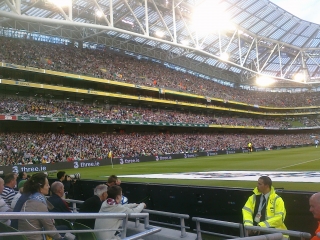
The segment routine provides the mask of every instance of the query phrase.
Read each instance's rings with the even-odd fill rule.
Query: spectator
[[[17,202],[21,196],[23,192],[23,188],[24,184],[27,180],[21,180],[18,185],[19,192],[18,190],[18,192],[14,197],[11,203],[11,208],[14,209]]]
[[[55,181],[51,186],[51,190],[52,194],[48,199],[49,202],[53,205],[53,209],[48,210],[51,212],[66,212],[70,213],[71,212],[67,203],[63,198],[65,193],[64,192],[64,184],[59,181]]]
[[[64,186],[65,196],[67,198],[69,198],[71,196],[70,191],[72,187],[73,180],[69,177],[71,176],[66,175],[66,172],[64,171],[60,171],[57,173],[57,177],[58,181],[62,182]]]
[[[19,185],[19,182],[22,180],[27,180],[27,173],[25,172],[19,172],[17,179],[17,185]],[[19,188],[18,189],[19,191]]]
[[[311,213],[312,213],[314,218],[318,221],[318,227],[315,232],[315,236],[312,237],[311,240],[320,240],[320,237],[316,235],[319,233],[320,233],[320,192],[319,192],[312,195],[309,200],[310,209],[309,209]]]
[[[23,193],[28,195],[28,199],[24,202],[20,212],[48,212],[48,209],[52,209],[53,207],[50,202],[47,201],[45,195],[47,195],[49,191],[50,186],[46,174],[42,173],[35,173],[24,185]],[[43,240],[43,237],[41,233],[42,228],[49,231],[58,231],[55,227],[52,219],[18,219],[18,229],[21,231],[39,231],[39,234],[26,235],[29,240]],[[61,235],[57,232],[53,234],[48,234],[51,238],[56,239],[62,239]]]
[[[16,193],[14,189],[16,187],[17,183],[16,178],[17,180],[17,175],[14,173],[9,173],[5,175],[4,180],[5,187],[4,188],[1,195],[3,199],[9,207],[10,205],[11,207],[11,203],[13,199],[16,194]]]
[[[142,211],[146,207],[146,203],[134,204],[130,204],[122,205],[120,204],[122,197],[122,191],[121,186],[115,185],[108,188],[108,197],[102,204],[101,208],[99,212],[104,213],[138,213]],[[96,219],[94,229],[118,229],[121,223],[121,219],[117,219],[111,218],[113,219]],[[97,232],[96,235],[98,240],[113,239],[121,239],[115,235],[116,231],[106,231],[104,232]]]
[[[109,187],[116,185],[120,185],[121,184],[121,180],[115,175],[111,175],[111,177],[110,175],[107,181],[107,184],[105,184]]]
[[[0,195],[0,213],[1,212],[11,212],[12,210],[1,197]],[[1,194],[4,189],[4,181],[1,177],[0,179],[0,194]],[[6,224],[6,225],[10,225],[11,221],[8,219],[1,219],[0,222]]]
[[[108,196],[107,192],[108,188],[105,184],[99,184],[94,190],[94,195],[86,200],[83,204],[80,205],[79,213],[98,213],[100,210],[102,203],[106,200]],[[95,219],[78,219],[77,222],[81,223],[93,229],[94,229]]]

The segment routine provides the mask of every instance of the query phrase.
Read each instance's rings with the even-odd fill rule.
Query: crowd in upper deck
[[[48,98],[30,97],[24,97],[8,95],[0,96],[0,114],[19,115],[47,116],[52,117],[77,117],[101,119],[116,120],[129,120],[155,122],[178,123],[211,124],[241,126],[251,126],[264,127],[285,128],[290,127],[290,123],[285,120],[277,120],[258,118],[228,115],[224,116],[221,112],[202,114],[189,112],[173,111],[158,108],[144,108],[129,106],[103,104],[96,102],[90,104],[88,103],[64,100],[57,100]],[[313,124],[313,119],[309,121]]]
[[[223,99],[227,101],[231,100],[235,101],[263,106],[289,107],[302,106],[320,106],[320,95],[315,92],[293,93],[285,93],[263,92],[251,91],[224,86],[210,80],[206,80],[196,76],[170,69],[160,64],[145,60],[139,59],[125,55],[121,55],[115,52],[106,49],[102,50],[82,49],[69,45],[53,44],[42,42],[27,40],[7,38],[1,37],[0,56],[0,60],[4,62],[64,72],[73,73],[107,79],[148,86],[153,86],[159,88],[169,88],[201,95]]]
[[[138,133],[124,134],[70,134],[48,133],[0,133],[0,165],[43,163],[106,158],[109,151],[112,150],[115,157],[128,157],[158,155],[180,153],[215,150],[224,150],[230,148],[245,148],[250,140],[255,147],[270,148],[274,146],[296,145],[301,144],[308,144],[313,142],[309,134],[270,134],[266,135],[244,134],[224,134],[220,133],[210,134],[169,134],[156,133],[142,134]]]

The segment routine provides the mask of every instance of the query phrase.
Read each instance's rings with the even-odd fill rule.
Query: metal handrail
[[[124,238],[124,240],[134,240],[141,239],[143,237],[151,235],[160,231],[161,231],[161,228],[157,227],[153,227],[152,229],[139,233],[129,237]]]
[[[160,222],[154,221],[150,221],[149,219],[149,215],[147,218],[144,218],[149,220],[147,221],[144,222],[145,226],[145,229],[148,229],[149,223],[150,222],[168,226],[179,228],[181,229],[181,236],[179,237],[183,238],[187,236],[186,229],[190,229],[190,227],[187,227],[185,224],[185,219],[189,219],[190,217],[189,215],[183,214],[174,213],[145,209],[141,211],[143,212],[141,213],[145,213],[163,216],[178,218],[180,219],[180,225],[171,224]],[[77,212],[77,209],[76,204],[81,204],[85,201],[76,200],[72,199],[66,199],[66,201],[71,203],[73,204],[72,206],[73,212]],[[136,227],[138,226],[139,220],[140,219],[136,218]],[[132,218],[131,215],[128,217]]]
[[[192,220],[196,222],[196,228],[197,236],[197,240],[202,240],[201,232],[202,233],[206,233],[218,236],[229,238],[237,238],[237,237],[230,235],[216,233],[204,231],[202,230],[201,229],[200,223],[204,223],[222,226],[239,229],[240,233],[241,234],[239,234],[241,238],[244,237],[243,225],[238,223],[229,222],[216,220],[210,219],[201,218],[197,217],[193,217]]]
[[[77,230],[41,231],[41,233],[38,231],[25,231],[0,233],[0,236],[8,236],[19,235],[24,234],[22,235],[39,234],[50,234],[59,232],[64,233],[98,232],[111,231],[121,231],[121,238],[124,239],[126,238],[126,234],[128,219],[128,217],[133,218],[143,218],[145,222],[148,227],[147,231],[138,234],[142,235],[140,236],[148,235],[152,234],[161,230],[161,228],[151,226],[148,221],[149,219],[149,213],[133,213],[129,214],[121,213],[98,213],[100,214],[92,213],[59,213],[45,212],[47,213],[39,212],[5,212],[0,214],[0,219],[84,219],[93,218],[97,219],[108,218],[113,218],[122,219],[123,221],[122,229],[99,229]],[[136,239],[135,237],[131,239]]]
[[[179,218],[180,220],[180,225],[170,224],[160,222],[152,221],[149,220],[150,222],[159,223],[163,225],[166,225],[175,227],[179,227],[181,230],[181,238],[185,238],[187,236],[186,229],[189,229],[189,227],[186,227],[185,224],[185,219],[189,219],[190,217],[189,215],[185,214],[172,213],[168,212],[158,211],[145,209],[141,212],[145,213],[157,215],[170,217]]]
[[[78,211],[77,204],[81,204],[85,202],[84,201],[71,199],[63,199],[67,202],[72,203],[72,207],[71,210],[75,213],[79,212]]]
[[[302,232],[289,230],[285,230],[273,228],[267,228],[256,226],[244,226],[244,230],[250,230],[263,232],[268,233],[281,233],[284,235],[288,235],[292,237],[298,237],[302,240],[306,239],[310,239],[311,238],[311,234],[306,232]],[[248,231],[245,231],[245,235],[248,236]]]
[[[280,233],[274,233],[270,234],[262,235],[247,237],[241,238],[232,239],[235,240],[281,240],[283,237],[284,236]]]

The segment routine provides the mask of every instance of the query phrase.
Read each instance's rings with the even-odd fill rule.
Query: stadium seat
[[[75,233],[77,240],[95,240],[97,239],[94,233],[92,232],[87,232],[85,233]],[[91,228],[87,226],[80,223],[74,222],[73,225],[73,229],[76,230],[82,230],[91,229]]]
[[[73,229],[73,225],[70,221],[63,219],[55,219],[55,226],[66,226],[71,230]]]
[[[27,240],[27,237],[24,235],[15,235],[13,236],[1,236],[0,239],[3,240]],[[7,224],[1,223],[0,224],[0,232],[4,233],[7,232],[20,232],[16,229],[11,227],[6,225]]]

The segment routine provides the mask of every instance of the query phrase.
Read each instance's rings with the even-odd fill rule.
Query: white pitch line
[[[316,158],[318,159],[315,159],[303,162],[291,165],[280,168],[275,169],[275,170],[279,170],[287,168],[294,166],[300,165],[311,162],[315,161],[320,160],[320,158]]]

